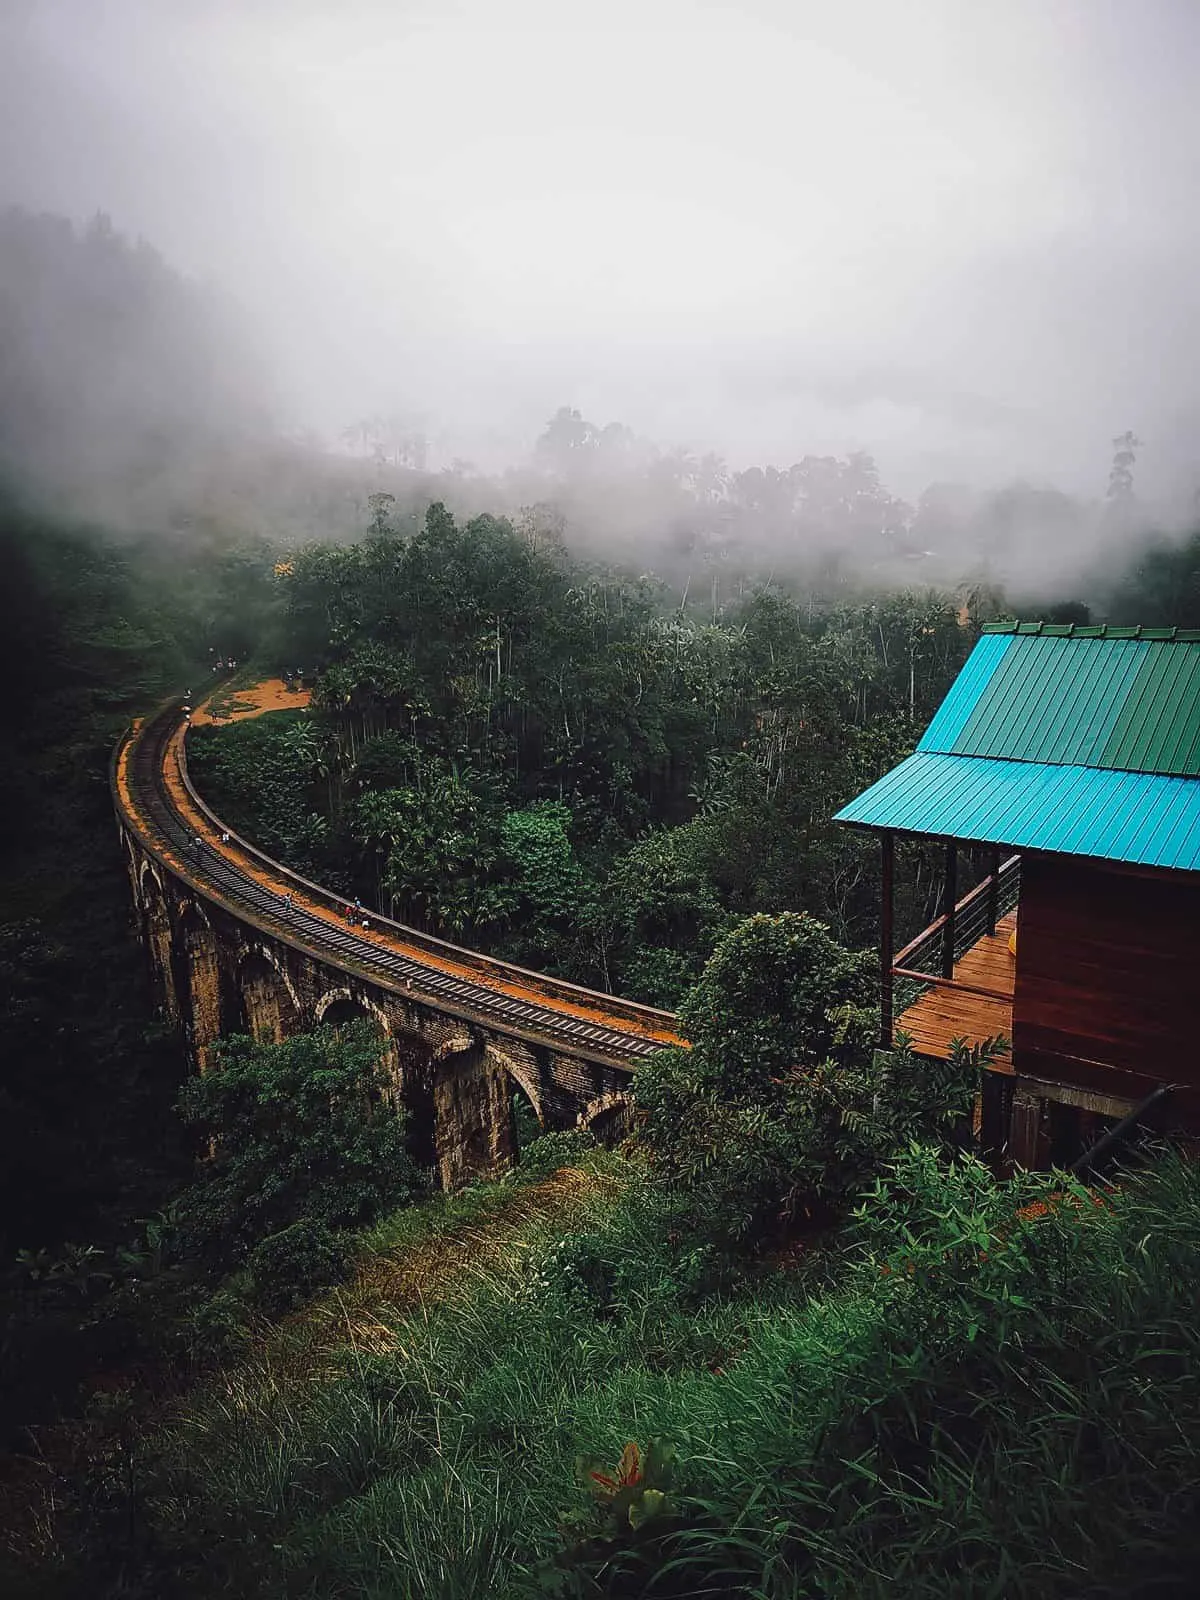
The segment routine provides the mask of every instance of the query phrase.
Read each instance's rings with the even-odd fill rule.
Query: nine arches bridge
[[[138,927],[171,1017],[181,1027],[194,1067],[205,1071],[221,1035],[241,1031],[273,1043],[323,1023],[372,1018],[382,1032],[393,1093],[412,1118],[416,1148],[448,1188],[502,1170],[516,1154],[511,1106],[514,1083],[525,1093],[544,1129],[587,1126],[601,1133],[620,1126],[628,1114],[628,1083],[635,1063],[666,1044],[681,1043],[673,1014],[580,987],[457,947],[368,912],[367,928],[346,922],[344,899],[297,875],[231,832],[198,795],[187,773],[187,721],[175,703],[130,729],[115,752],[112,774],[113,794]]]

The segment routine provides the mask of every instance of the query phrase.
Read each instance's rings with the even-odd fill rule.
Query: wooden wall
[[[1158,1081],[1192,1086],[1176,1098],[1190,1124],[1200,1113],[1200,874],[1170,873],[1072,857],[1023,853],[1013,1031],[1013,1063],[1016,1073],[1113,1095],[1141,1098]]]

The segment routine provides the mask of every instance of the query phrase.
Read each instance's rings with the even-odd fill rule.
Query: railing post
[[[946,844],[943,909],[944,917],[942,959],[942,977],[952,978],[954,965],[956,921],[957,881],[957,845],[953,842]]]
[[[893,1042],[893,997],[894,836],[890,831],[881,834],[882,858],[881,896],[880,979],[881,1014],[880,1025],[880,1049],[890,1050]]]
[[[999,846],[992,846],[990,853],[990,870],[987,897],[987,922],[989,935],[995,935],[998,920],[1000,852]]]

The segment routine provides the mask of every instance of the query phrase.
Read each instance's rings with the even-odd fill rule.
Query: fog
[[[1188,504],[1200,478],[1200,388],[1195,359],[1200,251],[1200,10],[1187,0],[1008,0],[988,6],[953,0],[616,1],[602,7],[547,0],[340,0],[0,0],[0,200],[85,220],[102,209],[122,232],[150,240],[173,266],[237,299],[245,333],[234,356],[250,409],[269,403],[279,428],[337,442],[349,421],[377,412],[405,418],[431,440],[431,467],[464,457],[490,473],[523,459],[559,405],[669,446],[720,453],[733,468],[869,450],[889,490],[914,504],[930,483],[969,483],[981,492],[1018,479],[1101,500],[1116,433],[1138,432],[1137,494],[1147,503]]]

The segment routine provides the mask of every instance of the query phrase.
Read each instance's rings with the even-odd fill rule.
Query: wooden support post
[[[980,1146],[983,1157],[998,1172],[1002,1170],[1008,1151],[1014,1080],[1010,1075],[984,1069],[981,1086]]]
[[[891,1049],[893,1041],[893,1012],[894,998],[893,989],[894,903],[894,834],[885,831],[881,836],[882,858],[881,892],[880,983],[881,1008],[880,1029],[880,1048],[886,1050]]]
[[[943,907],[944,923],[943,927],[942,976],[949,979],[953,977],[956,921],[957,883],[957,845],[953,842],[946,845]]]
[[[995,935],[998,919],[1000,851],[998,846],[992,846],[990,853],[990,866],[987,897],[987,918],[989,935]]]
[[[1043,1107],[1041,1099],[1025,1089],[1016,1089],[1012,1101],[1010,1136],[1010,1155],[1014,1165],[1030,1170],[1041,1170],[1046,1166],[1048,1153],[1043,1127]]]

